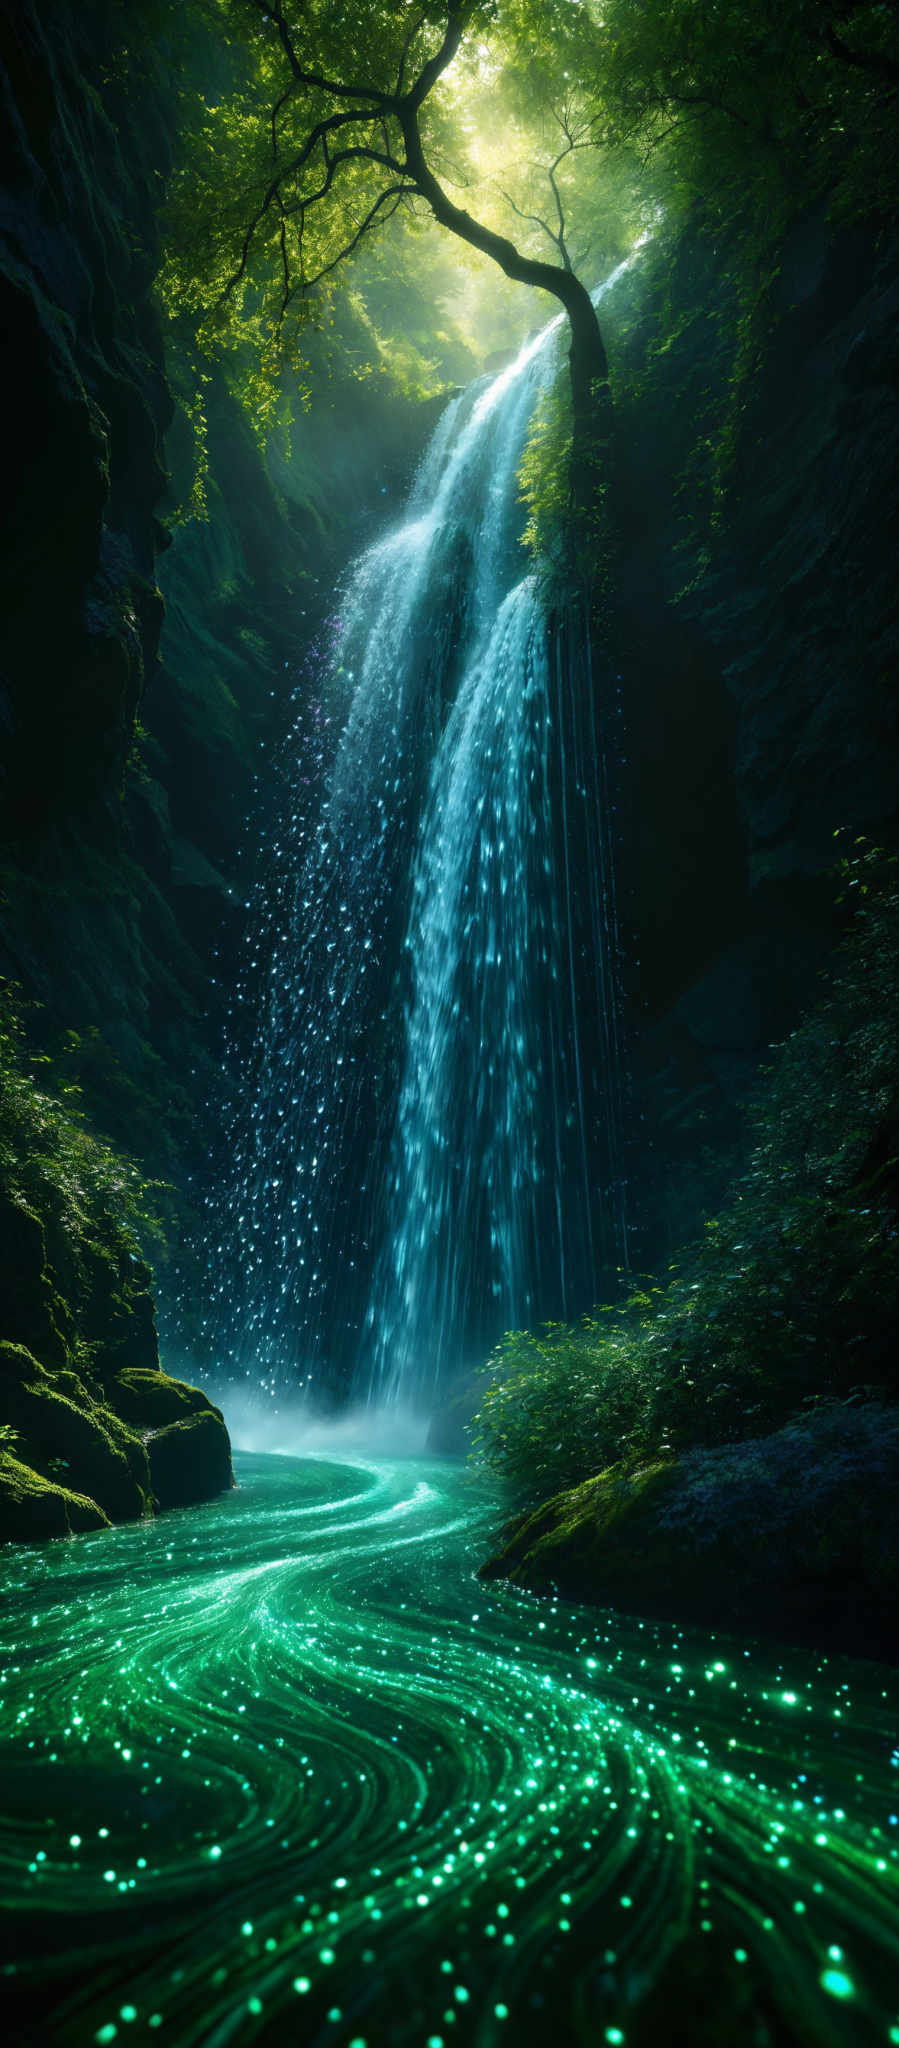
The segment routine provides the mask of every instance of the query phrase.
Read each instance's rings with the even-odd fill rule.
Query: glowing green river
[[[3,1776],[4,2038],[45,2044],[294,2042],[338,2048],[533,2043],[899,2043],[899,1684],[885,1668],[802,1651],[783,1655],[730,1639],[540,1601],[474,1577],[496,1527],[496,1505],[458,1466],[421,1460],[340,1462],[242,1456],[239,1490],[214,1505],[72,1541],[7,1552],[2,1562]]]

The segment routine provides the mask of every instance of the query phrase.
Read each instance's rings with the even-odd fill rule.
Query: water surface
[[[475,1580],[497,1522],[497,1501],[460,1467],[438,1462],[242,1456],[239,1491],[215,1504],[67,1543],[7,1551],[3,1560],[2,1897],[9,1955],[2,2002],[16,2041],[201,2043],[418,2044],[718,2042],[899,2043],[899,1739],[896,1677],[884,1668],[559,1605]]]

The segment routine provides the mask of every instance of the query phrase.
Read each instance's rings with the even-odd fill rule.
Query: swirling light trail
[[[155,2042],[210,2048],[287,2040],[321,2048],[491,2048],[501,2043],[821,2045],[899,2043],[899,1782],[895,1677],[881,1667],[549,1603],[475,1578],[495,1523],[496,1500],[461,1468],[426,1460],[241,1457],[239,1491],[213,1505],[68,1543],[8,1552],[4,1564],[1,1892],[9,1936],[2,1997],[9,2038],[71,2048]]]

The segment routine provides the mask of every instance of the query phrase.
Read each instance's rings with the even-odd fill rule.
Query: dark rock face
[[[27,4],[4,17],[2,86],[6,152],[0,269],[8,381],[20,432],[11,434],[7,447],[18,446],[21,470],[8,477],[9,538],[4,548],[2,585],[8,822],[27,835],[107,793],[124,769],[145,672],[154,652],[163,608],[155,588],[153,504],[165,483],[158,444],[171,410],[147,302],[156,259],[152,212],[140,201],[139,180],[152,166],[142,151],[135,178],[118,150],[115,112],[86,90],[82,68],[89,59],[92,9],[49,22]],[[128,489],[134,472],[145,479],[140,495]]]
[[[199,1502],[225,1490],[233,1483],[229,1444],[220,1410],[208,1406],[204,1411],[174,1421],[149,1435],[147,1441],[152,1488],[159,1506],[163,1508]]]
[[[829,870],[839,828],[894,846],[899,833],[895,567],[899,514],[899,267],[896,251],[862,228],[840,233],[818,216],[798,225],[784,246],[776,300],[752,385],[745,393],[728,486],[717,524],[701,551],[688,526],[691,490],[678,494],[711,385],[723,419],[731,394],[714,350],[721,285],[713,253],[683,241],[671,292],[683,327],[669,346],[651,287],[632,282],[637,314],[618,349],[619,377],[635,377],[639,396],[621,404],[616,491],[623,544],[619,639],[626,761],[619,773],[619,883],[638,1131],[633,1179],[642,1221],[634,1251],[649,1264],[674,1251],[719,1193],[712,1154],[731,1171],[741,1104],[770,1045],[785,1037],[811,1002],[837,932]]]
[[[238,852],[258,776],[291,719],[291,695],[349,550],[401,492],[433,420],[433,408],[411,406],[383,391],[326,392],[325,342],[315,413],[298,417],[290,449],[264,458],[239,405],[219,376],[207,390],[210,519],[180,518],[196,454],[186,413],[175,412],[152,289],[159,258],[156,220],[178,118],[178,84],[136,13],[112,0],[63,0],[51,9],[23,0],[0,17],[0,91],[3,105],[0,216],[0,309],[4,315],[8,404],[24,434],[18,468],[8,475],[0,582],[0,971],[41,1004],[34,1035],[66,1055],[96,1126],[181,1192],[208,1176],[209,1132],[197,1130],[197,1102],[214,1105],[221,1089],[219,985],[238,934],[247,881]]]

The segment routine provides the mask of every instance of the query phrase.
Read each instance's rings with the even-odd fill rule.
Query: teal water
[[[7,2039],[57,2044],[164,2043],[420,2044],[717,2042],[899,2043],[899,1737],[896,1675],[872,1664],[766,1647],[538,1600],[474,1578],[496,1522],[496,1502],[456,1466],[420,1460],[338,1462],[243,1456],[239,1491],[215,1504],[75,1541],[7,1552],[2,1563],[2,1894],[7,1962],[0,1994]]]

